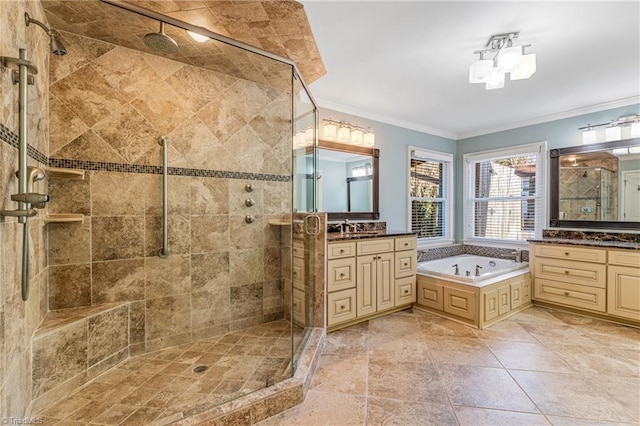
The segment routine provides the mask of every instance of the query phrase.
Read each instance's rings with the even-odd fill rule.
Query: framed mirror
[[[318,146],[318,162],[317,175],[318,211],[328,213],[328,220],[379,220],[379,206],[378,202],[379,184],[379,174],[378,167],[379,153],[378,149],[320,140]]]
[[[550,150],[550,227],[628,229],[640,229],[640,138]]]

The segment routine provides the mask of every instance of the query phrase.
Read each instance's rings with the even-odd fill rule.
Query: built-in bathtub
[[[417,263],[417,298],[415,307],[424,309],[442,316],[482,329],[503,319],[531,305],[531,282],[528,264],[511,260],[469,255],[461,255],[430,261]],[[456,264],[458,272],[456,276]]]
[[[470,255],[460,255],[431,261],[421,262],[417,264],[417,273],[421,275],[450,280],[454,282],[463,283],[478,287],[485,286],[504,279],[526,273],[528,270],[528,263],[524,262],[516,262],[512,260]],[[479,274],[475,275],[477,266]],[[456,276],[456,268],[459,272]]]

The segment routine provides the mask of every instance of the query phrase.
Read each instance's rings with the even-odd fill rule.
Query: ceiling
[[[417,1],[344,1],[302,0],[327,73],[309,86],[320,106],[437,135],[458,139],[640,102],[640,1],[503,2]],[[483,84],[468,84],[468,67],[478,57],[472,52],[483,48],[491,35],[519,30],[520,37],[515,44],[532,44],[527,53],[537,54],[537,71],[530,79],[510,82],[508,78],[503,89],[486,91]]]

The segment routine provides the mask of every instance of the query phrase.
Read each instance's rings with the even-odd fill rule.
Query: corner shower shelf
[[[79,179],[83,180],[85,176],[84,170],[80,170],[67,168],[44,167],[44,170],[47,176],[51,178],[66,178]]]
[[[71,214],[63,213],[61,214],[49,214],[43,216],[43,220],[45,224],[54,223],[84,223],[84,214]]]

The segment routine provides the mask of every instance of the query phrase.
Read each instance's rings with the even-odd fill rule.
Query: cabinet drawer
[[[640,251],[634,250],[608,250],[608,263],[614,265],[635,267],[640,269]]]
[[[328,248],[327,259],[331,259],[342,258],[346,257],[355,256],[356,252],[356,246],[355,242],[343,242],[339,243],[332,243],[328,244]]]
[[[477,320],[477,310],[476,293],[447,287],[444,287],[444,311],[460,317],[472,320]]]
[[[417,236],[409,236],[407,237],[399,237],[395,238],[395,249],[396,251],[416,249],[417,245]]]
[[[607,312],[612,315],[640,321],[640,269],[621,266],[609,266],[608,277],[608,291]]]
[[[328,294],[327,298],[328,308],[328,316],[327,321],[329,326],[352,320],[356,318],[356,289],[349,289]]]
[[[394,251],[394,238],[375,238],[364,241],[357,241],[357,252],[358,256],[363,255],[381,253]]]
[[[607,257],[606,250],[601,249],[587,248],[564,245],[536,244],[534,250],[535,257],[547,257],[561,259],[573,260],[597,263],[606,263]]]
[[[293,244],[293,257],[300,258],[304,259],[304,243],[299,241],[294,241]]]
[[[545,258],[535,258],[535,270],[534,272],[536,279],[541,278],[555,280],[563,282],[602,288],[606,288],[606,265],[593,263],[579,262],[561,259],[563,260]]]
[[[328,275],[327,282],[327,288],[328,292],[343,290],[350,288],[355,288],[356,284],[356,257],[349,257],[351,258],[329,260],[327,264],[327,271]]]
[[[417,252],[414,250],[407,251],[401,251],[395,253],[395,277],[398,278],[414,276],[416,273],[416,264]]]
[[[535,278],[534,294],[536,299],[543,300],[595,311],[606,312],[606,290],[603,288],[598,288],[567,283],[543,279]]]
[[[415,276],[411,276],[413,277],[403,278],[395,280],[395,306],[400,306],[406,304],[414,303],[416,300],[416,281]]]
[[[293,305],[292,309],[294,322],[300,325],[304,326],[305,322],[306,305],[305,300],[305,292],[295,288],[293,290]]]
[[[417,304],[427,307],[442,311],[444,307],[443,296],[443,286],[441,285],[431,283],[418,279],[417,282]]]
[[[295,288],[304,289],[305,285],[305,266],[304,259],[298,258],[293,258],[293,285]]]

